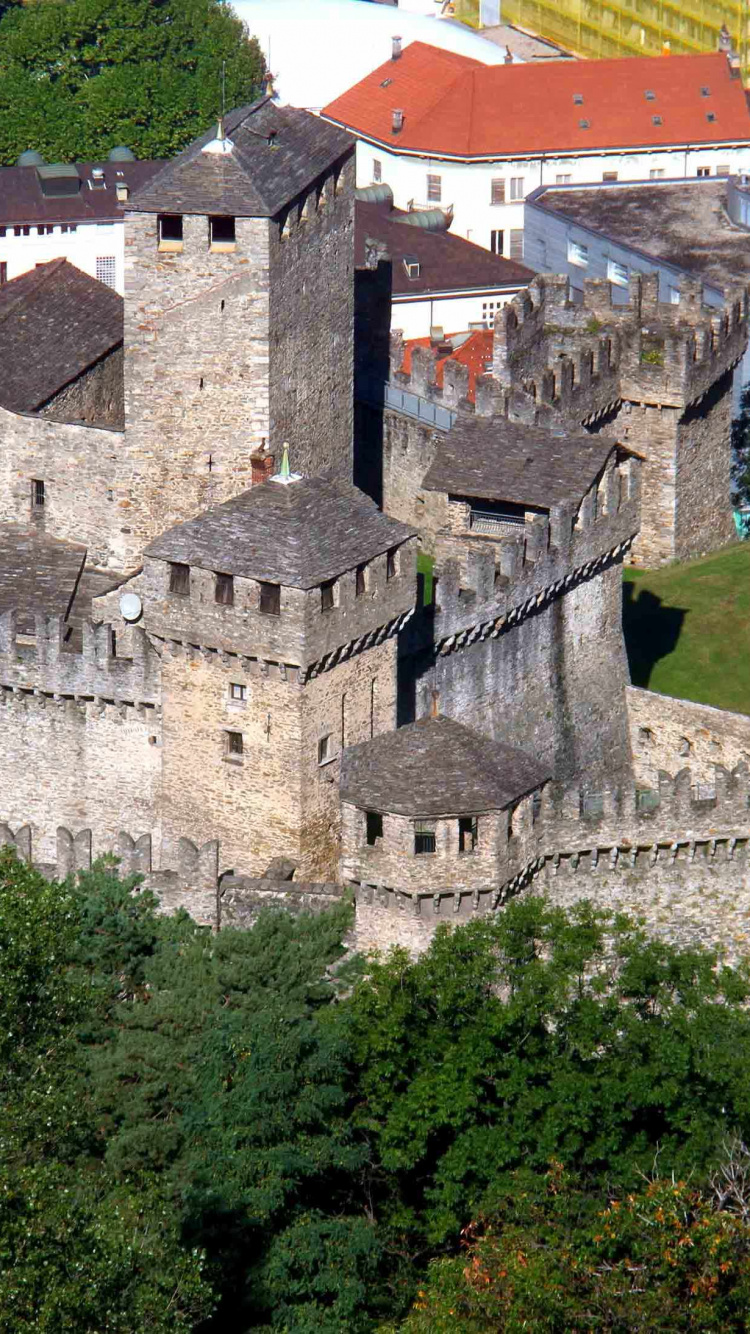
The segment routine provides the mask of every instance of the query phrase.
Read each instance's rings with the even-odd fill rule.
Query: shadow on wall
[[[623,628],[632,685],[647,688],[655,664],[674,651],[678,642],[686,614],[686,609],[664,606],[661,598],[644,588],[639,589],[633,582],[623,582]]]

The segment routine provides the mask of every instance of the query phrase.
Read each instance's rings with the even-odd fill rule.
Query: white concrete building
[[[131,191],[146,183],[162,163],[156,162],[137,162],[127,150],[115,149],[109,161],[99,163],[46,165],[37,153],[24,153],[16,166],[0,169],[0,286],[43,263],[59,258],[66,259],[82,271],[124,294],[124,231],[122,207]]]
[[[384,181],[392,188],[395,206],[408,209],[441,207],[454,210],[453,232],[515,261],[523,259],[524,198],[542,185],[734,175],[750,171],[750,114],[735,60],[723,54],[496,66],[486,67],[463,56],[415,43],[328,105],[322,114],[358,135],[357,186]]]

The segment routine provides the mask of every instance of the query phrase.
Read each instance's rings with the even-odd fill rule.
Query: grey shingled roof
[[[80,270],[63,258],[41,265],[0,287],[0,405],[14,412],[34,412],[103,356],[123,342],[123,300],[115,291]]]
[[[128,208],[135,211],[258,217],[272,217],[354,146],[355,140],[349,133],[305,111],[290,107],[279,107],[268,97],[232,112],[225,118],[224,131],[234,147],[228,155],[202,153],[203,147],[216,137],[216,124],[167,165],[129,201]]]
[[[412,530],[383,514],[368,497],[348,483],[312,477],[285,484],[270,480],[243,493],[224,504],[163,533],[145,550],[147,556],[293,587],[308,588],[338,576],[414,536]]]
[[[43,223],[47,224],[66,223],[78,224],[123,221],[123,206],[117,201],[117,184],[126,184],[133,193],[144,186],[164,164],[158,160],[114,162],[106,161],[75,164],[81,183],[80,188],[74,196],[50,197],[43,194],[37,168],[13,166],[0,169],[0,225]],[[94,169],[103,171],[103,188],[90,189]]]
[[[483,737],[463,725],[441,715],[434,718],[426,718],[347,749],[342,754],[340,786],[341,798],[361,808],[409,816],[471,815],[504,808],[550,779],[550,770],[519,749]]]
[[[593,483],[617,442],[603,435],[573,434],[559,436],[541,427],[532,427],[497,419],[468,418],[458,420],[450,432],[440,438],[434,460],[422,483],[425,489],[531,506],[549,510],[552,505],[567,501],[578,503]]]

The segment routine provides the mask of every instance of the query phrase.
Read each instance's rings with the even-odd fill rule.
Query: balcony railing
[[[519,529],[524,529],[524,516],[504,515],[491,512],[486,512],[472,509],[470,515],[470,530],[476,533],[497,538],[505,536],[517,536]]]

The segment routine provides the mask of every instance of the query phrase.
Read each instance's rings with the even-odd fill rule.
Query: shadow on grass
[[[678,642],[686,614],[686,609],[664,606],[660,597],[632,582],[623,582],[623,627],[632,685],[647,688],[655,663],[673,652]]]

